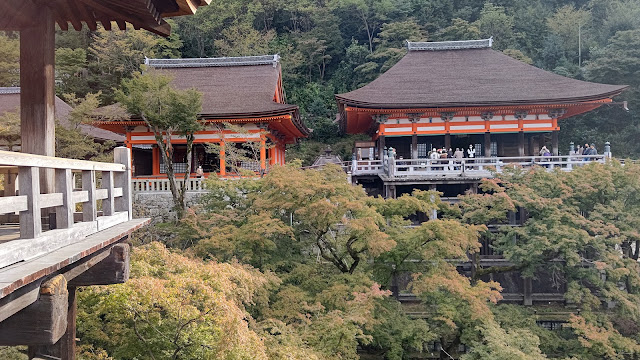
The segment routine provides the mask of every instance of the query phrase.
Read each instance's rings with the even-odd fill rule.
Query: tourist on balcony
[[[463,156],[464,158],[464,153],[460,148],[456,148],[456,150],[454,153],[453,157],[456,159],[455,162],[458,166],[454,169],[459,170],[460,170],[460,166],[459,166],[462,162]]]
[[[437,148],[433,148],[429,155],[429,156],[431,160],[431,169],[433,170],[437,170],[437,162],[436,158],[437,160],[439,157],[438,153],[436,149]]]
[[[472,144],[470,144],[468,149],[467,150],[467,157],[470,159],[466,162],[469,164],[473,164],[474,162],[473,158],[474,159],[476,154],[476,150],[474,148]],[[473,169],[473,165],[472,165],[467,168],[472,169]]]
[[[204,177],[204,172],[202,166],[198,166],[196,170],[196,177],[199,178],[199,179]]]

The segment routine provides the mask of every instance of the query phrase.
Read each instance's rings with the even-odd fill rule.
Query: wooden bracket
[[[25,345],[47,345],[54,344],[63,336],[67,329],[68,295],[67,282],[64,276],[58,275],[43,283],[40,289],[38,300],[0,323],[0,345],[6,346]]]
[[[79,286],[106,285],[122,283],[126,282],[129,278],[130,248],[128,244],[119,243],[113,246],[106,252],[102,256],[98,255],[94,258],[87,261],[86,264],[81,264],[77,267],[82,271],[74,271],[75,268],[64,274],[69,278],[69,286],[77,287]],[[72,272],[79,273],[76,277]]]

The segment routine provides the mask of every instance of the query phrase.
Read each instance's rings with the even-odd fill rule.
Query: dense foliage
[[[275,359],[285,358],[354,359],[365,353],[388,359],[404,359],[412,356],[471,359],[632,359],[640,355],[638,324],[640,320],[640,267],[637,262],[640,237],[636,232],[640,221],[640,166],[615,163],[586,165],[569,173],[514,169],[497,179],[484,182],[482,194],[461,195],[459,206],[442,203],[437,192],[416,191],[394,199],[371,198],[361,188],[347,184],[342,169],[329,167],[322,171],[302,170],[293,165],[275,168],[261,180],[211,180],[201,206],[192,209],[182,221],[150,229],[139,238],[143,245],[135,249],[133,280],[127,284],[86,290],[82,293],[79,334],[85,355],[105,353],[115,358],[129,359],[145,357],[164,358],[246,358],[239,341],[254,349],[252,354]],[[561,287],[566,305],[524,307],[500,304],[502,287],[490,279],[506,271]],[[494,250],[503,254],[512,266],[486,267],[476,260],[482,237],[492,239]],[[391,294],[399,275],[412,274],[408,288],[419,302],[401,303]],[[527,208],[527,218],[520,227],[486,227],[508,223],[509,213],[519,207]],[[407,219],[436,210],[441,218],[417,224]],[[562,329],[548,330],[536,324],[542,319],[562,322]],[[471,261],[476,275],[466,276],[459,265]],[[226,343],[220,328],[241,338]],[[159,238],[172,250],[152,241]]]

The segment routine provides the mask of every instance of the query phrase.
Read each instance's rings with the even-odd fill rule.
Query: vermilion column
[[[225,150],[225,146],[226,146],[224,142],[221,142],[220,145],[221,146],[220,153],[220,176],[226,176],[226,161],[225,157],[226,155]]]
[[[266,142],[264,136],[261,136],[260,147],[260,166],[262,170],[265,170],[266,168]]]

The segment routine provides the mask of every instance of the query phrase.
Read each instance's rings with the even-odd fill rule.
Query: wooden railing
[[[0,215],[19,212],[20,230],[20,239],[0,244],[0,268],[17,262],[34,258],[83,239],[87,236],[132,219],[131,174],[130,168],[131,156],[129,149],[121,146],[114,150],[115,163],[105,163],[41,156],[14,152],[0,151],[0,166],[18,167],[18,179],[19,195],[0,197]],[[55,173],[55,192],[41,194],[40,181],[41,173],[46,169],[52,169]],[[42,216],[49,217],[51,213],[55,213],[55,222],[48,231],[43,231]],[[81,189],[75,189],[76,176],[81,176]],[[81,214],[76,212],[76,204],[81,204]]]
[[[132,179],[132,188],[133,192],[171,192],[169,180],[165,178],[166,179]],[[186,191],[191,192],[197,192],[204,191],[204,178],[189,178],[186,182]],[[177,181],[179,187],[183,182],[182,178]]]
[[[603,162],[608,158],[604,155],[580,156],[540,156],[518,157],[504,157],[449,159],[401,159],[387,158],[383,161],[376,160],[372,161],[353,161],[349,164],[345,163],[346,169],[356,176],[376,174],[399,178],[404,177],[489,177],[496,173],[500,173],[508,166],[517,166],[527,168],[537,165],[552,170],[558,168],[564,171],[570,171],[575,167],[581,166],[593,161]]]

